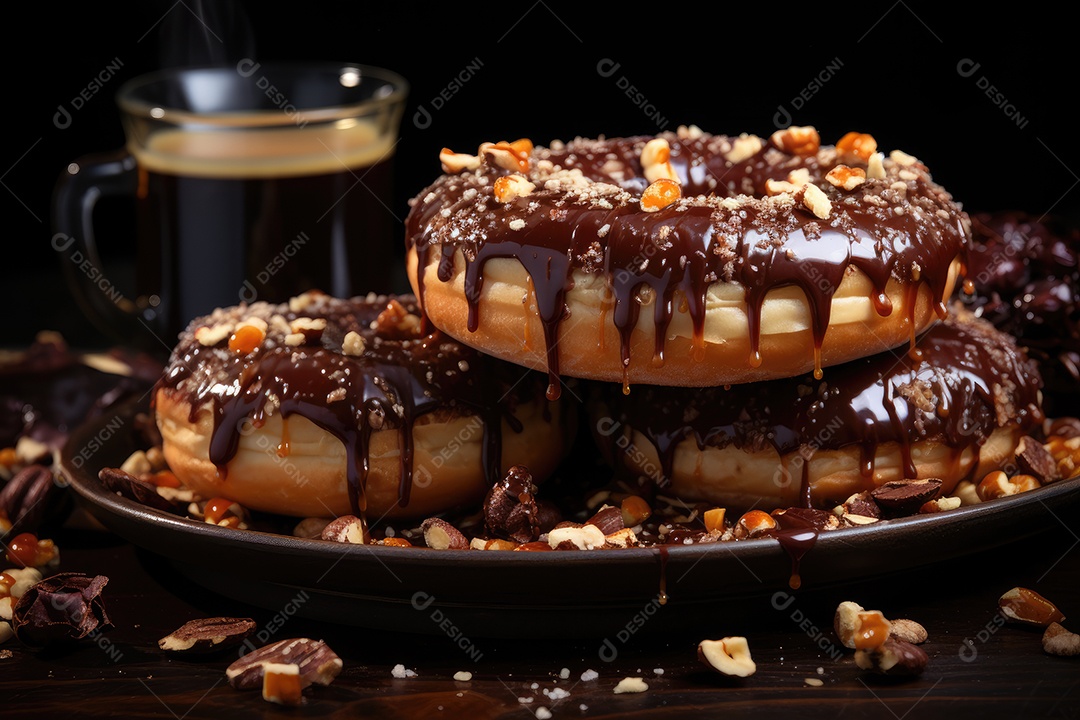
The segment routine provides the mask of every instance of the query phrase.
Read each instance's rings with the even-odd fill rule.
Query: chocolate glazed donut
[[[528,140],[482,144],[478,156],[442,152],[444,174],[413,200],[406,233],[410,279],[430,321],[456,338],[501,358],[549,370],[549,398],[559,395],[558,375],[617,382],[704,387],[786,377],[898,347],[944,315],[970,239],[969,219],[918,159],[897,150],[885,158],[870,135],[851,133],[834,146],[822,146],[814,128],[789,128],[764,141],[754,136],[710,136],[693,127],[657,136],[572,141],[535,149]]]
[[[494,481],[513,464],[527,464],[538,482],[547,477],[564,454],[573,423],[570,414],[544,397],[544,376],[482,355],[437,331],[422,333],[415,300],[410,296],[337,299],[312,291],[281,305],[257,303],[218,310],[208,317],[196,319],[182,335],[153,397],[166,460],[182,482],[204,498],[225,497],[251,509],[297,516],[330,517],[350,513],[374,518],[423,517],[479,501]]]
[[[957,306],[946,320],[920,336],[915,351],[888,352],[835,367],[820,381],[811,375],[726,388],[691,389],[642,386],[626,397],[610,385],[598,385],[591,407],[593,431],[608,459],[623,471],[652,477],[667,495],[740,507],[833,506],[853,494],[892,480],[934,477],[942,480],[942,493],[949,493],[961,479],[978,479],[1012,461],[1018,439],[1042,421],[1039,374],[1035,365],[1009,337]]]

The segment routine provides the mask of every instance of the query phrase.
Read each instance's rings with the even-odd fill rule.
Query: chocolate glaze
[[[522,430],[511,415],[517,402],[541,397],[543,376],[533,372],[522,378],[521,369],[475,352],[435,330],[421,335],[415,299],[410,296],[395,298],[412,317],[413,324],[377,326],[376,320],[392,299],[381,296],[343,300],[310,292],[311,302],[304,307],[261,303],[215,311],[214,315],[194,320],[180,338],[156,389],[176,394],[191,404],[191,421],[208,408],[215,422],[208,455],[222,473],[236,452],[241,434],[262,425],[271,414],[281,413],[285,429],[278,454],[288,454],[287,420],[295,414],[306,418],[341,440],[346,451],[350,498],[357,515],[365,510],[364,489],[369,468],[368,447],[372,431],[397,428],[401,434],[399,506],[407,506],[412,485],[412,427],[419,417],[437,412],[443,417],[478,416],[483,420],[483,466],[492,483],[499,478],[501,421],[508,418],[511,429]],[[248,355],[229,350],[226,340],[205,347],[194,335],[198,328],[234,323],[252,316],[268,323],[266,339]],[[328,324],[319,339],[297,346],[286,345],[287,323],[299,317],[325,318]],[[366,341],[360,355],[343,354],[344,336],[353,330]]]
[[[970,255],[969,276],[975,292],[963,296],[966,305],[1000,329],[1015,336],[1039,365],[1047,388],[1045,406],[1048,414],[1073,414],[1080,389],[1080,231],[1055,217],[1037,218],[1022,212],[979,213],[972,216],[974,242]]]
[[[836,366],[826,379],[816,380],[812,375],[745,385],[701,389],[640,386],[629,397],[608,385],[596,385],[599,404],[611,416],[597,432],[606,454],[618,465],[623,451],[615,439],[631,428],[645,435],[658,451],[664,477],[670,477],[676,445],[692,437],[700,448],[734,446],[751,452],[772,448],[780,455],[797,452],[807,459],[818,449],[838,449],[855,445],[860,449],[863,475],[872,477],[877,446],[894,441],[901,447],[906,477],[917,477],[911,454],[911,444],[925,440],[941,442],[953,448],[980,447],[995,429],[1013,423],[1026,432],[1043,420],[1040,404],[1041,380],[1036,366],[1008,336],[956,306],[948,318],[917,338],[917,352],[888,352]]]
[[[923,282],[940,301],[948,284],[950,263],[965,252],[969,238],[967,217],[946,191],[934,183],[922,163],[904,167],[886,158],[884,179],[868,180],[853,191],[839,190],[823,178],[839,162],[834,147],[824,147],[809,157],[786,154],[766,143],[760,151],[733,164],[725,158],[733,139],[723,136],[664,133],[671,149],[671,162],[681,181],[682,199],[657,212],[644,212],[638,202],[647,183],[639,159],[648,136],[557,143],[534,150],[527,178],[537,186],[531,194],[501,204],[492,197],[494,180],[509,173],[485,158],[477,171],[442,176],[415,198],[407,220],[406,241],[420,256],[418,292],[422,303],[424,269],[434,262],[442,282],[451,279],[455,251],[463,253],[470,332],[483,321],[477,314],[487,260],[517,257],[529,274],[544,331],[549,371],[549,398],[559,395],[559,326],[566,313],[565,295],[572,284],[572,271],[604,274],[613,302],[611,318],[620,335],[624,382],[627,386],[632,361],[663,362],[666,329],[676,309],[684,306],[692,321],[696,357],[702,357],[707,290],[713,282],[736,283],[745,288],[749,316],[750,368],[762,364],[759,352],[761,303],[770,290],[787,286],[801,287],[810,304],[816,363],[830,318],[831,300],[849,268],[861,269],[873,282],[875,307],[883,317],[894,310],[884,292],[890,278],[917,288]],[[803,206],[803,191],[767,198],[766,180],[786,180],[791,171],[801,169],[831,199],[833,211],[822,221]],[[632,359],[630,338],[640,310],[639,294],[652,292],[657,342],[653,358]],[[903,312],[914,314],[913,291]]]

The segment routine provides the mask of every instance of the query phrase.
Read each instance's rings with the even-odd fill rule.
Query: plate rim
[[[273,548],[282,551],[331,555],[335,561],[345,555],[372,555],[381,562],[390,557],[395,563],[424,565],[437,558],[439,563],[465,561],[479,565],[545,567],[595,563],[601,558],[604,565],[655,563],[661,555],[666,560],[702,561],[719,546],[740,557],[787,556],[780,543],[774,536],[727,542],[607,549],[596,552],[480,552],[473,550],[435,550],[420,546],[404,548],[365,544],[350,545],[257,530],[239,530],[212,525],[152,508],[106,490],[89,467],[97,467],[91,459],[74,466],[75,448],[82,448],[101,431],[105,423],[135,412],[136,404],[130,404],[111,415],[103,415],[86,422],[72,432],[60,452],[60,470],[66,481],[84,501],[113,515],[138,523],[150,522],[159,530],[171,530],[211,542],[240,543],[253,549]],[[961,525],[968,519],[1041,504],[1053,514],[1046,501],[1058,501],[1071,495],[1080,495],[1080,474],[1031,491],[938,513],[928,513],[884,520],[865,526],[819,531],[813,555],[827,554],[834,545],[842,547],[855,543],[887,543],[909,533]],[[1030,534],[1039,529],[1026,533],[1003,535],[1000,545]],[[110,438],[99,442],[101,446],[119,441]],[[169,555],[156,548],[158,554]]]

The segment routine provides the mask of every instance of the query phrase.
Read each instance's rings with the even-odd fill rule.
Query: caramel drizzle
[[[703,357],[706,299],[709,286],[724,277],[745,287],[748,315],[749,367],[761,365],[761,307],[770,291],[793,285],[802,290],[810,306],[815,374],[821,374],[820,352],[830,319],[833,296],[851,266],[870,277],[875,310],[884,317],[894,311],[885,290],[890,279],[898,279],[909,287],[905,309],[914,320],[918,287],[927,284],[940,315],[952,261],[966,253],[968,240],[961,213],[946,194],[921,175],[906,192],[908,200],[921,203],[927,219],[918,223],[910,210],[900,215],[868,203],[844,206],[845,215],[834,222],[821,221],[800,208],[782,213],[786,226],[777,222],[776,210],[752,203],[727,213],[709,205],[672,206],[655,213],[643,213],[634,202],[611,209],[570,202],[546,190],[500,205],[489,197],[486,217],[475,218],[475,200],[464,200],[465,188],[490,193],[490,179],[505,172],[486,166],[488,182],[474,186],[475,176],[445,176],[424,192],[407,219],[407,242],[418,250],[421,279],[432,259],[427,248],[438,245],[438,276],[444,283],[452,278],[454,252],[461,249],[466,257],[465,296],[469,307],[469,332],[477,331],[485,263],[492,258],[517,258],[531,278],[545,338],[550,398],[559,397],[558,335],[574,270],[603,271],[613,298],[611,320],[618,330],[624,387],[629,388],[632,336],[641,309],[637,297],[643,289],[653,294],[653,322],[656,340],[652,362],[664,362],[666,333],[676,308],[684,307],[692,320],[694,357]],[[815,158],[788,157],[781,164],[767,160],[763,152],[728,169],[721,158],[706,153],[704,141],[674,144],[671,161],[688,181],[683,194],[738,195],[748,182],[761,197],[767,179],[781,179],[798,166],[824,175]],[[635,138],[599,142],[593,147],[548,154],[552,162],[580,170],[590,179],[613,182],[600,167],[611,152],[625,159],[628,167],[636,169]],[[639,175],[620,182],[626,190],[639,193],[646,183]],[[586,259],[598,243],[603,251],[602,264]],[[708,176],[732,179],[712,187],[702,185]],[[509,221],[525,216],[525,228],[508,229]],[[704,159],[705,173],[689,165],[694,159]],[[950,218],[938,218],[933,209],[945,209]],[[556,211],[563,216],[557,221],[545,220]],[[609,226],[602,239],[597,230]]]

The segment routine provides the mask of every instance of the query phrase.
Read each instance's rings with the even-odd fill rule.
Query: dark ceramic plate
[[[769,598],[788,589],[792,560],[774,538],[695,546],[586,552],[537,553],[456,551],[346,545],[262,532],[226,529],[160,512],[106,491],[97,478],[99,468],[119,466],[136,447],[129,432],[131,416],[100,418],[76,430],[62,454],[62,467],[81,504],[106,527],[138,546],[171,560],[178,571],[199,585],[236,600],[275,611],[286,609],[312,619],[398,631],[454,633],[461,637],[602,637],[646,625],[650,631],[693,627],[706,613],[739,612],[754,598]],[[1080,478],[1072,478],[1035,491],[945,513],[924,515],[823,533],[801,562],[803,591],[870,580],[995,547],[1047,527],[1047,518],[1080,500]],[[668,596],[662,613],[658,604],[661,594]]]

